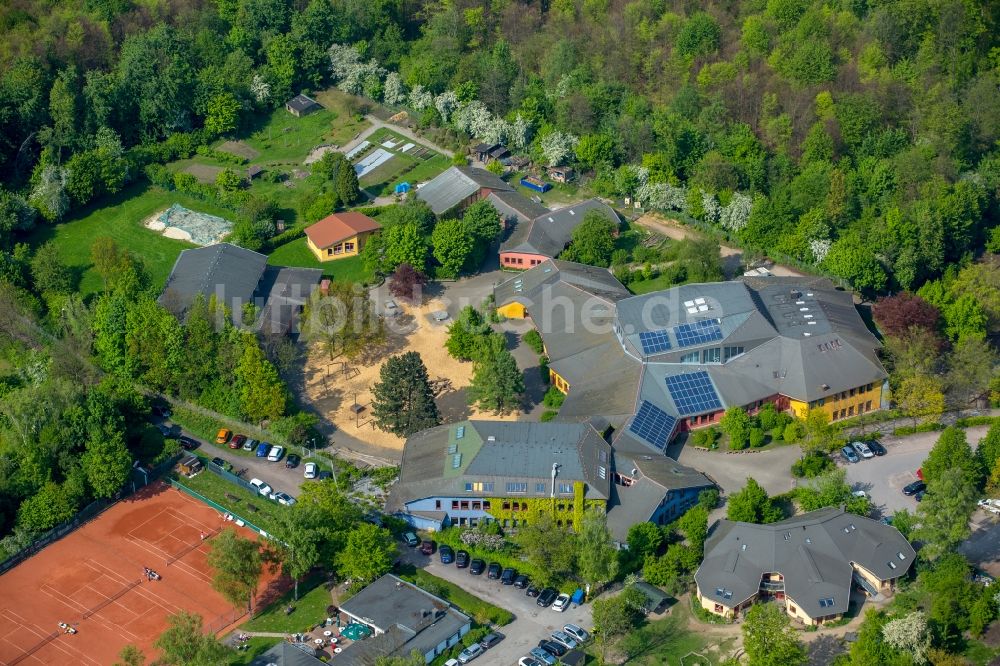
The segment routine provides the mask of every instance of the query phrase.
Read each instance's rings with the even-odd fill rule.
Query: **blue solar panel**
[[[674,327],[674,333],[678,346],[685,347],[723,339],[723,335],[719,324],[719,320],[715,319],[709,319],[687,324],[682,324]]]
[[[667,330],[656,330],[648,332],[640,332],[639,337],[641,345],[645,354],[654,354],[671,348]]]
[[[676,419],[648,401],[643,401],[642,405],[629,426],[629,430],[634,434],[657,449],[662,450],[669,441],[673,431]]]
[[[686,415],[703,413],[721,409],[721,402],[707,372],[701,371],[666,377],[667,388],[680,414]]]

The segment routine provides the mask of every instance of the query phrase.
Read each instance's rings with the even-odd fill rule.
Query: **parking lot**
[[[476,661],[482,664],[513,665],[543,638],[548,638],[552,631],[561,630],[564,624],[571,623],[590,631],[592,627],[591,608],[589,603],[560,612],[538,606],[534,598],[528,597],[522,589],[501,585],[499,580],[489,580],[486,574],[474,576],[469,573],[467,568],[459,569],[454,566],[441,564],[437,554],[430,557],[422,556],[417,549],[404,548],[406,561],[423,568],[429,573],[458,585],[470,593],[486,601],[513,613],[516,620],[498,630],[507,637]]]

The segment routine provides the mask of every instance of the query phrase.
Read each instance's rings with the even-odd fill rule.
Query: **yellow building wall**
[[[563,393],[568,394],[570,387],[569,383],[557,373],[553,369],[549,368],[549,375],[550,383]]]
[[[882,394],[882,382],[875,382],[870,385],[871,389],[866,390],[866,386],[856,387],[852,396],[850,390],[835,394],[820,401],[815,401],[811,404],[806,402],[790,398],[789,404],[792,412],[799,417],[804,417],[810,407],[821,409],[830,416],[831,421],[835,421],[845,418],[850,418],[869,411],[875,411],[880,409]],[[844,415],[840,416],[843,409]],[[870,409],[868,405],[870,401]]]
[[[497,313],[509,319],[523,319],[526,315],[525,308],[521,303],[513,302],[497,308]]]
[[[327,248],[320,249],[307,237],[306,239],[307,245],[320,262],[337,260],[348,257],[357,256],[361,251],[370,232],[365,233],[353,236],[337,243]],[[347,250],[342,249],[348,244],[352,244],[352,249]]]

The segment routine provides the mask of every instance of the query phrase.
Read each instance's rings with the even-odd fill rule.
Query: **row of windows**
[[[848,391],[844,391],[833,395],[828,398],[831,402],[836,402],[848,399],[872,391],[875,385],[872,382],[866,385],[858,388],[853,388]],[[815,401],[810,401],[809,406],[810,408],[817,407],[821,407],[825,405],[826,399],[822,398]]]
[[[744,353],[744,346],[728,346],[723,348],[712,348],[686,353],[680,357],[679,362],[686,364],[698,364],[699,362],[703,364],[726,362]]]
[[[464,511],[471,510],[490,510],[491,506],[491,502],[488,500],[479,501],[475,500],[469,501],[451,500],[451,510],[460,510]],[[442,500],[435,500],[435,510],[442,510]]]
[[[521,257],[515,257],[503,256],[503,263],[509,265],[524,265],[524,259]],[[542,262],[540,259],[531,259],[529,263],[530,266],[534,266]]]
[[[353,252],[356,245],[352,242],[347,242],[342,244],[338,244],[332,247],[327,249],[328,256],[332,256],[346,252]]]
[[[859,415],[867,412],[872,411],[872,401],[869,400],[864,403],[859,403],[856,410],[854,404],[848,407],[833,411],[832,420],[838,420],[851,417],[857,414]]]
[[[526,482],[506,482],[506,488],[508,493],[527,493],[528,485]],[[557,486],[558,493],[563,494],[573,494],[573,484],[560,482]],[[543,495],[546,491],[546,484],[543,482],[537,482],[535,485],[535,493]]]
[[[465,482],[465,492],[494,492],[494,482]]]

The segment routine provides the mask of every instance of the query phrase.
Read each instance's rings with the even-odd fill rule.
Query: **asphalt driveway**
[[[490,580],[485,573],[476,577],[468,573],[468,569],[459,569],[453,565],[443,565],[436,554],[430,557],[423,556],[416,549],[406,549],[404,559],[434,575],[454,583],[471,594],[513,613],[516,619],[498,630],[506,636],[504,640],[478,659],[477,663],[493,665],[513,665],[542,639],[569,623],[575,624],[588,630],[592,630],[591,607],[588,603],[572,608],[560,613],[548,608],[539,607],[534,598],[528,597],[523,591],[510,586],[501,585],[498,580]]]

